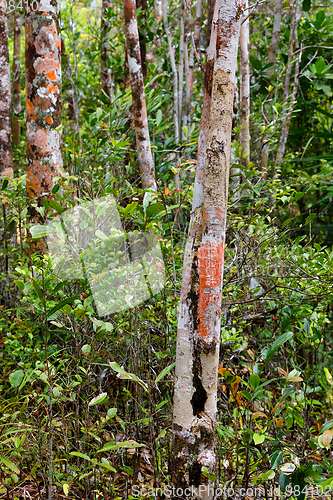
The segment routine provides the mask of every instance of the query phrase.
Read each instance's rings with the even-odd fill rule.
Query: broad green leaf
[[[84,344],[81,349],[84,355],[85,354],[89,354],[91,351],[91,346],[88,344]]]
[[[324,423],[322,427],[320,432],[322,433],[329,429],[333,426],[333,420],[331,420]]]
[[[84,459],[88,461],[91,461],[91,458],[87,455],[80,452],[71,452],[70,455],[79,457]]]
[[[13,372],[9,375],[9,380],[12,387],[15,388],[19,387],[24,377],[24,371],[20,369]]]
[[[160,122],[161,123],[163,116],[163,114],[161,110],[159,109],[156,114],[156,126],[159,126]]]
[[[117,408],[111,408],[110,409],[109,408],[107,412],[107,416],[108,418],[112,418],[116,415],[117,411]]]
[[[20,280],[14,280],[14,282],[17,286],[20,291],[23,292],[24,288],[25,285],[23,284],[25,283]]]
[[[155,381],[154,385],[158,385],[156,384],[161,380],[172,370],[175,365],[175,362],[163,369],[157,377]]]
[[[254,442],[256,445],[261,444],[265,441],[265,435],[255,433],[254,432],[253,437]]]
[[[279,485],[282,491],[284,492],[290,481],[290,475],[284,474],[285,473],[280,473],[279,480]]]
[[[98,451],[98,453],[112,450],[116,450],[120,448],[125,448],[129,449],[141,447],[145,446],[144,444],[140,444],[134,441],[130,440],[126,441],[120,442],[117,442],[117,443],[113,441],[109,443],[106,444],[102,449]]]
[[[49,204],[60,214],[65,211],[64,210],[64,209],[58,201],[54,200],[49,200]]]
[[[212,473],[210,473],[207,467],[203,466],[201,469],[201,471],[202,475],[206,477],[210,480],[214,482],[216,481],[216,475]]]
[[[108,396],[108,394],[106,393],[102,393],[100,394],[91,400],[88,404],[89,407],[94,405],[102,403]]]
[[[277,469],[277,468],[280,464],[283,458],[283,452],[280,450],[278,450],[274,452],[271,458],[271,468],[273,469]]]
[[[120,367],[118,363],[114,362],[109,363],[112,369],[117,372],[125,379],[131,380],[136,382],[140,385],[148,392],[149,392],[148,386],[139,378],[134,374],[127,372],[124,368]]]
[[[254,374],[253,372],[250,377],[249,382],[252,388],[255,389],[259,386],[260,382],[260,378],[258,374]]]
[[[14,472],[19,474],[20,472],[19,468],[10,460],[7,458],[3,456],[0,456],[0,461],[8,468]]]
[[[289,340],[289,339],[293,337],[293,332],[286,332],[275,340],[273,344],[271,349],[273,350],[279,347]]]
[[[47,315],[48,319],[52,316],[59,310],[61,309],[66,305],[72,302],[80,297],[80,295],[77,295],[70,297],[60,302],[55,306],[47,312]]]
[[[33,285],[33,287],[40,301],[43,303],[45,302],[45,297],[44,299],[43,293],[38,283],[34,278],[32,283]]]
[[[66,497],[68,496],[69,490],[69,485],[67,483],[63,483],[63,490]]]

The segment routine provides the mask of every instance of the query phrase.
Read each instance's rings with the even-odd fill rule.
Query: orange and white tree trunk
[[[237,50],[241,23],[240,19],[243,9],[238,0],[218,0],[218,28],[217,43],[214,29],[217,15],[213,21],[205,75],[205,92],[198,153],[198,161],[189,234],[184,257],[182,286],[179,311],[173,417],[173,455],[172,476],[174,485],[178,488],[193,487],[193,498],[214,499],[214,482],[202,473],[202,467],[206,467],[209,474],[216,474],[216,439],[217,381],[219,350],[223,263],[230,159],[232,120]],[[214,46],[217,50],[217,60],[213,63],[215,51]]]
[[[249,127],[250,125],[249,121],[250,111],[250,75],[249,52],[249,18],[241,25],[240,36],[240,77],[241,81],[240,88],[240,127],[241,125],[240,134],[241,158],[241,163],[244,167],[250,162],[250,131]],[[248,0],[245,3],[245,8],[248,8]]]
[[[144,86],[141,59],[139,38],[136,11],[136,4],[135,0],[124,0],[125,27],[126,31],[127,54],[131,85],[135,125],[136,141],[138,157],[138,162],[141,175],[142,185],[144,189],[152,189],[156,191],[157,187],[156,184],[154,162],[151,149]]]
[[[112,76],[110,64],[110,52],[111,30],[111,24],[107,17],[107,10],[113,6],[109,0],[103,0],[102,4],[101,25],[101,45],[102,43],[101,52],[101,88],[109,98],[113,97],[114,93],[113,94]]]
[[[7,8],[6,0],[0,0],[0,176],[13,177],[12,144],[11,146],[11,89],[10,70],[8,46]]]
[[[36,2],[27,6],[25,21],[25,56],[26,78],[26,127],[27,191],[29,197],[37,199],[38,205],[42,205],[42,200],[44,196],[50,197],[54,177],[61,174],[63,170],[62,149],[62,108],[61,59],[60,14],[60,0],[47,1],[42,0],[37,3],[37,10],[33,10],[32,6],[36,7]]]

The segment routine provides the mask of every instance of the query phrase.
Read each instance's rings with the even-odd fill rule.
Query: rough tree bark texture
[[[284,86],[284,103],[287,108],[285,112],[286,114],[282,122],[281,131],[276,157],[275,166],[279,166],[281,164],[285,151],[293,109],[295,104],[299,78],[299,68],[301,52],[295,63],[293,90],[289,100],[291,75],[292,69],[292,60],[294,57],[294,46],[297,52],[299,48],[297,28],[299,0],[290,0],[289,4],[290,4],[291,17],[290,26],[289,52]]]
[[[193,487],[193,498],[214,499],[214,483],[200,472],[204,465],[212,475],[216,472],[216,407],[221,305],[223,260],[230,160],[232,120],[235,75],[242,6],[237,0],[218,0],[218,35],[216,44],[216,14],[212,26],[212,32],[205,74],[205,93],[198,154],[198,160],[189,233],[184,258],[182,286],[179,311],[173,417],[173,453],[172,476],[174,485],[182,488]],[[214,54],[216,45],[218,57],[214,65]],[[206,487],[199,490],[199,484]]]
[[[282,0],[277,0],[275,7],[274,16],[273,30],[271,43],[269,47],[269,51],[268,62],[275,63],[268,71],[269,75],[273,75],[275,71],[275,65],[279,43],[280,37],[281,28],[282,10]],[[262,150],[261,157],[261,170],[266,173],[267,170],[269,154],[270,138],[267,134],[263,140]]]
[[[32,10],[32,4],[27,6],[25,20],[25,55],[26,77],[26,130],[27,188],[28,196],[38,200],[38,205],[42,205],[43,196],[50,197],[53,184],[53,178],[63,172],[62,147],[62,106],[61,57],[60,16],[60,0],[40,0],[36,11]]]
[[[134,113],[136,139],[139,167],[141,175],[142,185],[144,189],[150,188],[156,191],[155,169],[151,149],[147,115],[143,76],[142,71],[140,49],[136,11],[136,4],[135,0],[124,0],[124,9],[126,36],[127,51],[128,63],[130,75],[132,94],[132,98]]]
[[[11,90],[10,69],[8,47],[7,9],[6,0],[0,0],[0,176],[5,176],[13,178],[12,146],[11,145]]]
[[[12,123],[13,143],[17,146],[20,142],[20,133],[21,129],[19,120],[18,116],[21,111],[21,38],[22,16],[19,12],[14,12],[14,39],[13,62],[13,116]],[[14,161],[14,167],[16,171],[19,165],[17,161]]]
[[[101,23],[101,40],[102,44],[101,51],[101,88],[105,93],[109,99],[114,96],[113,89],[112,78],[112,74],[110,66],[110,51],[111,29],[111,24],[106,15],[107,10],[113,6],[109,0],[103,0],[102,4]]]
[[[240,89],[240,127],[241,125],[240,134],[241,158],[241,164],[246,167],[250,160],[250,131],[249,127],[250,125],[249,121],[250,109],[250,75],[249,52],[249,18],[241,25],[240,36],[240,78],[241,82]],[[248,8],[248,0],[246,0],[244,7]]]

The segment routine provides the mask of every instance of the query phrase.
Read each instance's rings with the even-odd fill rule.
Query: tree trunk
[[[291,0],[290,0],[291,20],[288,61],[286,71],[284,90],[284,103],[287,109],[285,111],[285,116],[282,122],[281,131],[277,152],[275,166],[279,166],[282,162],[285,151],[292,114],[296,100],[299,77],[299,68],[301,52],[295,63],[295,67],[293,87],[293,90],[290,101],[288,104],[290,89],[290,83],[292,68],[291,62],[294,57],[294,44],[297,51],[299,47],[297,30],[298,12],[298,4],[299,0],[294,0],[294,5]]]
[[[174,101],[173,108],[173,114],[174,130],[175,142],[178,143],[179,139],[179,132],[178,103],[178,79],[176,63],[175,55],[175,51],[172,42],[172,37],[169,26],[168,21],[168,9],[167,0],[162,0],[162,9],[164,26],[168,42],[170,62],[171,64],[173,79],[173,97]]]
[[[19,12],[14,12],[14,39],[13,62],[13,117],[12,121],[13,143],[17,146],[20,142],[20,138],[21,128],[19,118],[18,116],[21,111],[21,38],[22,16]],[[14,162],[14,170],[18,170],[19,166],[19,162],[16,159]]]
[[[136,5],[135,0],[124,0],[124,8],[126,36],[128,63],[131,83],[133,108],[134,112],[135,128],[138,158],[139,167],[141,175],[142,185],[144,189],[152,189],[156,191],[157,187],[156,184],[154,163],[151,150],[145,96],[143,76],[142,71],[140,49],[136,11]]]
[[[182,286],[179,311],[173,417],[173,454],[172,475],[174,486],[182,488],[193,487],[193,498],[214,499],[214,482],[201,473],[204,465],[211,474],[216,474],[216,409],[221,303],[223,260],[227,203],[235,74],[242,7],[237,0],[220,0],[218,14],[219,21],[217,43],[214,33],[215,22],[212,23],[212,34],[210,38],[210,49],[205,72],[205,97],[201,126],[197,168],[189,233],[184,257]],[[214,48],[217,44],[218,57],[214,65]],[[201,164],[206,165],[205,172]]]
[[[6,0],[0,0],[0,76],[0,176],[4,176],[13,178],[13,163],[12,156],[11,133],[11,89],[10,70],[8,46],[7,8]]]
[[[294,84],[290,102],[288,103],[290,91],[290,84],[292,69],[292,60],[294,57],[294,44],[297,50],[298,48],[297,21],[298,5],[299,0],[289,0],[290,9],[291,15],[290,26],[289,49],[284,86],[283,96],[285,109],[284,111],[285,115],[282,121],[281,132],[278,145],[276,158],[275,162],[275,166],[279,166],[283,160],[289,129],[292,112],[294,107],[298,84],[299,72],[299,58],[297,58],[295,68]]]
[[[141,9],[139,18],[138,23],[138,28],[140,48],[141,61],[142,71],[144,82],[147,75],[147,63],[146,58],[147,58],[146,35],[146,30],[147,6],[147,0],[136,0],[136,5],[137,9]]]
[[[250,104],[250,76],[249,53],[249,18],[241,25],[240,36],[240,76],[241,80],[240,93],[240,127],[241,125],[240,134],[241,158],[241,163],[245,168],[250,160],[250,133],[249,126]],[[245,5],[246,9],[248,6],[248,0],[246,0]]]
[[[101,23],[101,40],[102,44],[101,51],[101,89],[108,97],[110,100],[114,96],[112,80],[112,75],[110,65],[110,58],[111,24],[107,17],[107,10],[112,7],[110,0],[103,0],[102,4]]]
[[[282,0],[277,0],[274,13],[274,20],[272,38],[269,48],[268,62],[275,63],[268,71],[268,75],[273,75],[275,71],[275,65],[279,43],[280,37],[281,26],[282,12]],[[261,159],[261,169],[263,172],[267,172],[268,161],[269,155],[270,137],[266,134],[263,140]]]
[[[61,61],[60,10],[60,0],[55,0],[51,3],[38,2],[37,9],[33,10],[35,3],[28,6],[26,10],[25,25],[26,38],[25,43],[26,91],[26,127],[27,189],[28,196],[37,200],[39,206],[43,205],[42,197],[46,196],[50,199],[54,176],[63,174],[62,145],[62,94]],[[40,215],[36,212],[32,216],[39,221]]]
[[[192,38],[192,44],[189,59],[189,74],[186,79],[186,106],[187,124],[188,130],[190,133],[191,121],[191,104],[193,84],[193,80],[195,57],[195,52],[197,51],[198,45],[200,41],[200,37],[202,17],[202,0],[197,0],[196,7],[196,15],[194,32]]]

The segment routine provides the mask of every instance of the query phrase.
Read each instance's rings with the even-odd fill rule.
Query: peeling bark
[[[21,110],[21,38],[22,16],[19,12],[14,12],[14,39],[13,62],[13,114],[12,125],[13,143],[17,146],[20,142],[20,138],[21,128],[19,119],[18,115],[20,114]],[[14,169],[18,170],[19,165],[19,161],[14,161]]]
[[[136,11],[136,5],[135,0],[124,0],[124,8],[126,35],[127,54],[131,85],[135,125],[136,141],[139,167],[141,175],[142,185],[144,189],[152,189],[156,191],[157,187],[156,184],[154,163],[151,149],[147,115],[144,85],[142,70],[140,49]]]
[[[43,205],[42,198],[45,196],[50,199],[54,176],[61,175],[63,170],[62,149],[62,93],[61,70],[60,4],[60,0],[40,0],[35,11],[28,4],[25,20],[25,56],[26,78],[26,128],[27,192],[29,197],[36,198],[39,206]],[[38,214],[34,214],[38,219]]]
[[[114,96],[112,78],[112,74],[110,66],[110,52],[111,30],[111,25],[110,21],[106,18],[106,11],[113,6],[109,0],[103,0],[102,4],[101,23],[101,41],[102,45],[101,50],[101,89],[108,97],[110,100]]]
[[[241,81],[240,90],[240,127],[241,125],[240,134],[241,158],[241,163],[245,168],[250,160],[250,132],[249,128],[250,124],[249,122],[250,108],[250,75],[249,52],[249,18],[241,25],[240,36],[240,77]],[[245,0],[245,8],[248,8],[248,0]]]
[[[176,365],[173,414],[173,453],[172,478],[175,486],[184,488],[205,485],[205,489],[194,491],[192,498],[214,499],[214,483],[200,472],[204,465],[212,475],[216,472],[216,406],[222,284],[223,259],[230,159],[232,118],[235,74],[242,7],[237,0],[219,0],[216,4],[205,73],[205,93],[199,141],[198,159],[189,232],[185,250],[178,325]],[[217,40],[216,35],[217,16],[219,21]],[[214,65],[216,46],[218,55]]]
[[[8,46],[7,6],[6,4],[6,0],[0,0],[0,176],[5,176],[13,178],[13,165],[12,156],[11,133],[11,89],[10,70]]]

